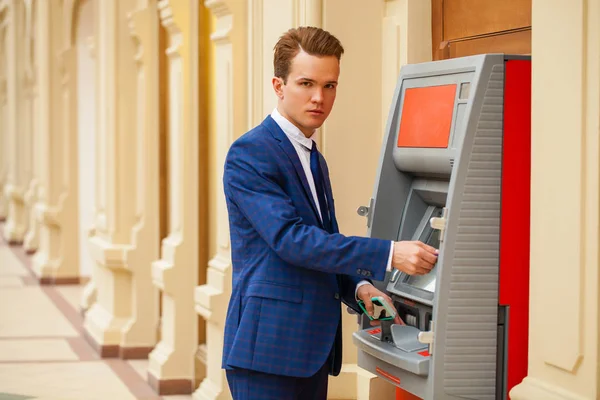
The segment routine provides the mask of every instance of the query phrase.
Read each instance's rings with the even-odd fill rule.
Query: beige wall
[[[95,31],[94,9],[96,0],[85,0],[81,3],[76,24],[77,71],[78,129],[78,192],[79,216],[78,220],[79,226],[79,271],[81,276],[90,276],[94,262],[88,250],[87,252],[89,231],[94,226],[95,208],[96,146],[96,107],[95,78],[96,74],[93,43]]]
[[[512,399],[596,399],[599,395],[598,343],[599,339],[598,244],[599,173],[600,67],[600,0],[555,0],[550,2],[533,0],[532,79],[531,269],[530,300],[529,373],[524,383],[511,391]]]

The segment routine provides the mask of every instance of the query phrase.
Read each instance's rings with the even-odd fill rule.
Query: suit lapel
[[[289,139],[273,119],[268,115],[263,122],[263,124],[271,133],[278,142],[279,145],[290,160],[296,172],[297,176],[301,183],[301,185],[316,217],[317,221],[320,223],[316,206],[303,168],[296,151]]]

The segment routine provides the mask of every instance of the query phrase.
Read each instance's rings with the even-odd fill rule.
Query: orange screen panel
[[[403,107],[398,138],[398,147],[441,148],[447,148],[449,140],[456,90],[456,84],[416,88],[409,88],[405,91]]]

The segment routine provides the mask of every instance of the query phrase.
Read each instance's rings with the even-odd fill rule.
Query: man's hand
[[[392,267],[410,275],[424,275],[430,272],[437,260],[438,250],[430,246],[419,241],[401,241],[394,243],[394,246],[392,260]]]
[[[366,309],[370,316],[373,316],[374,308],[371,298],[375,297],[380,296],[387,300],[393,308],[393,302],[390,297],[376,288],[371,284],[364,284],[358,288],[357,293],[357,298],[363,301]],[[404,325],[404,323],[397,313],[393,323],[398,324]],[[379,325],[381,321],[375,320],[371,321],[371,325]]]

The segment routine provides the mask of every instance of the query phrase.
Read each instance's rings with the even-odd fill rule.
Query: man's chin
[[[323,125],[324,121],[313,121],[315,120],[311,121],[305,125],[308,129],[315,130],[319,128]]]

